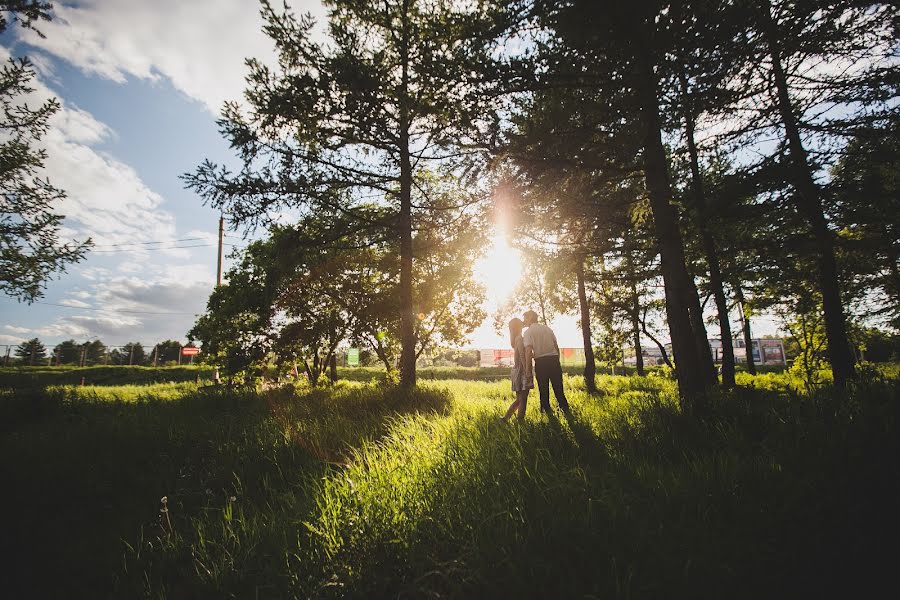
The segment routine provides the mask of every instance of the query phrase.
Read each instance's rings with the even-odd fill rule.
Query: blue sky
[[[217,214],[183,187],[178,175],[192,170],[205,159],[234,165],[233,156],[217,131],[215,120],[223,101],[241,99],[246,56],[270,60],[273,48],[263,33],[255,0],[83,0],[57,5],[53,21],[39,25],[46,39],[14,26],[0,40],[0,57],[29,55],[39,70],[34,102],[55,95],[63,105],[44,141],[50,155],[45,168],[52,183],[68,192],[69,197],[58,209],[66,217],[65,234],[78,240],[91,236],[96,246],[86,259],[49,283],[44,298],[31,306],[0,296],[0,348],[36,336],[50,346],[70,337],[78,341],[98,338],[110,346],[138,340],[148,346],[167,338],[182,340],[205,305],[215,279]],[[574,316],[566,316],[553,322],[562,346],[582,346]],[[506,343],[492,330],[490,318],[473,336],[472,346],[497,347]],[[318,0],[294,0],[293,10],[321,16],[325,13]],[[240,236],[231,231],[227,242],[241,245]],[[760,334],[775,330],[768,323]]]
[[[214,122],[224,99],[241,99],[245,57],[271,57],[271,46],[262,33],[257,2],[245,0],[202,0],[198,1],[88,0],[57,5],[53,22],[39,25],[46,40],[13,26],[0,40],[1,58],[28,55],[39,69],[34,103],[53,95],[64,105],[44,141],[49,154],[45,172],[53,184],[67,191],[69,198],[57,209],[66,216],[65,235],[79,240],[91,236],[96,246],[86,259],[49,283],[44,298],[31,306],[0,296],[0,345],[38,336],[49,346],[69,337],[80,340],[99,338],[111,346],[137,340],[149,345],[166,338],[182,339],[205,304],[215,278],[217,214],[183,186],[178,176],[205,160],[234,165],[233,157]],[[295,10],[323,13],[318,1],[294,2]],[[239,236],[225,241],[241,245]]]

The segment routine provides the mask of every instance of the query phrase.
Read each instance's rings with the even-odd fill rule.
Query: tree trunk
[[[694,199],[694,211],[695,221],[700,234],[703,248],[709,271],[710,286],[716,303],[722,346],[722,386],[727,389],[735,388],[735,363],[727,301],[724,291],[724,285],[715,241],[708,227],[708,208],[702,178],[699,167],[699,159],[695,139],[695,115],[688,96],[688,84],[684,74],[680,73],[681,90],[685,108],[685,135],[688,147]]]
[[[628,246],[631,239],[630,231],[626,230],[625,235],[625,255],[627,274],[629,280],[631,309],[630,312],[630,317],[632,329],[633,343],[636,359],[636,371],[638,376],[644,376],[645,372],[640,337],[641,333],[640,328],[640,300],[637,288],[637,276],[635,272],[634,261],[632,253],[632,248]]]
[[[329,359],[329,369],[330,381],[333,383],[338,380],[337,365],[336,355],[332,352]]]
[[[753,375],[757,374],[755,363],[752,352],[752,340],[750,320],[746,313],[744,296],[740,285],[734,285],[735,295],[740,311],[740,318],[742,327],[745,349],[747,369],[749,374]]]
[[[675,368],[669,358],[665,347],[648,329],[646,325],[646,314],[645,317],[641,322],[642,329],[644,333],[658,348],[664,361],[669,368],[673,369]]]
[[[641,109],[644,132],[643,148],[644,172],[661,260],[661,269],[665,285],[666,311],[672,343],[682,407],[686,410],[702,410],[709,382],[696,344],[689,314],[691,309],[700,312],[699,302],[694,298],[695,307],[691,307],[691,294],[689,277],[685,265],[681,233],[670,200],[672,196],[665,150],[662,144],[656,78],[649,54],[650,44],[646,22],[640,22],[641,39],[636,40],[636,90]]]
[[[798,209],[808,221],[817,251],[818,283],[822,296],[826,335],[828,342],[828,349],[835,385],[843,389],[854,375],[854,362],[847,334],[846,321],[842,303],[832,234],[828,227],[818,187],[814,180],[800,134],[798,121],[790,100],[786,76],[782,65],[779,47],[777,26],[771,14],[771,6],[768,2],[764,9],[764,28],[772,65],[774,82],[777,94],[777,106],[785,131],[793,175],[795,190],[794,198]]]
[[[590,314],[585,285],[584,258],[579,256],[576,260],[576,273],[580,313],[580,322],[583,339],[585,359],[585,365],[584,370],[585,388],[587,392],[592,394],[597,392],[596,379],[595,381],[596,368],[591,336],[590,318]]]
[[[690,295],[688,305],[692,332],[703,371],[709,385],[718,385],[718,378],[703,317],[703,307],[700,302],[699,294],[694,277],[690,270],[687,270],[688,278],[688,287]]]
[[[409,82],[408,63],[409,20],[408,16],[409,0],[404,0],[402,14],[402,37],[400,53],[402,86],[400,104],[400,211],[398,224],[400,243],[400,340],[401,344],[400,377],[401,386],[408,388],[416,386],[416,350],[415,317],[413,303],[413,286],[412,275],[413,259],[411,194],[412,188],[412,169],[410,157],[410,142],[409,138],[410,120],[408,105],[408,86]]]
[[[632,281],[632,302],[631,319],[633,342],[636,358],[636,371],[638,376],[644,376],[644,365],[642,353],[642,347],[640,339],[639,308],[639,299],[636,290],[636,285]]]

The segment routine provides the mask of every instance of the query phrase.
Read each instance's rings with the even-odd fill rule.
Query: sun
[[[505,235],[497,234],[491,238],[491,242],[484,256],[475,262],[474,269],[475,278],[484,285],[486,292],[486,301],[498,305],[506,301],[513,293],[522,276],[522,267],[520,251],[508,245]]]

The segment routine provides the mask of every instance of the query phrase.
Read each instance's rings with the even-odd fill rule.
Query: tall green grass
[[[890,546],[899,530],[896,509],[900,478],[898,381],[882,378],[857,386],[847,398],[826,387],[809,396],[783,375],[747,381],[738,391],[715,398],[712,416],[700,421],[678,412],[674,382],[664,377],[599,377],[600,395],[588,397],[578,376],[565,379],[574,417],[561,420],[539,416],[534,395],[524,423],[500,423],[498,418],[512,398],[506,382],[428,380],[414,393],[379,384],[343,383],[328,390],[282,389],[267,393],[208,391],[189,384],[133,388],[51,390],[36,399],[0,398],[7,406],[0,441],[4,480],[11,483],[5,514],[17,507],[18,522],[4,542],[17,549],[12,590],[77,591],[72,595],[193,598],[202,597],[674,597],[860,595],[892,583]],[[167,495],[172,527],[159,522],[159,498]]]

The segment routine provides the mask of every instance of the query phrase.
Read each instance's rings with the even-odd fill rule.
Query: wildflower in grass
[[[159,510],[160,514],[160,524],[162,528],[167,535],[171,535],[173,531],[169,513],[167,496],[163,496],[160,500],[161,506]]]

